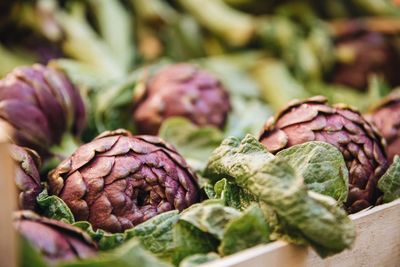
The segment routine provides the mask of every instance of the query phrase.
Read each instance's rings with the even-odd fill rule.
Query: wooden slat
[[[13,163],[8,153],[7,146],[3,141],[6,139],[0,134],[0,204],[1,202],[0,214],[0,266],[9,267],[17,267],[17,244],[16,235],[12,223],[12,213],[16,207],[16,201],[15,186],[13,168]]]
[[[254,266],[283,267],[351,267],[355,266],[360,267],[400,267],[400,199],[393,202],[375,207],[371,209],[350,216],[355,222],[357,230],[357,238],[354,246],[352,249],[323,260],[309,248],[288,244],[282,241],[274,242],[270,244],[258,246],[224,258],[209,264],[202,265],[202,267],[250,267]]]

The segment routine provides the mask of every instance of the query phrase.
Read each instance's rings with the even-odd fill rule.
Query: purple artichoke
[[[137,100],[133,116],[139,132],[146,134],[157,134],[160,126],[165,119],[175,116],[182,116],[201,126],[206,125],[212,125],[221,128],[224,126],[230,107],[229,95],[218,79],[206,71],[198,69],[196,66],[188,64],[174,64],[166,67],[157,73],[147,81],[145,89],[136,96]]]
[[[35,210],[37,206],[36,198],[42,190],[41,182],[39,173],[38,168],[40,165],[40,159],[36,152],[32,150],[25,148],[20,147],[16,145],[10,145],[10,152],[12,159],[16,162],[15,175],[15,180],[19,196],[18,199],[19,207],[20,209]]]
[[[388,166],[388,163],[382,139],[372,126],[363,118],[359,112],[346,106],[340,104],[333,107],[327,105],[325,97],[318,96],[302,101],[294,101],[282,111],[278,115],[275,119],[269,120],[265,125],[260,140],[270,152],[275,153],[288,147],[310,141],[324,141],[338,148],[342,153],[349,171],[349,193],[346,205],[348,212],[353,213],[361,210],[375,203],[380,193],[376,187],[377,182],[386,170]]]
[[[388,96],[381,101],[374,109],[372,113],[368,116],[372,123],[377,127],[379,131],[385,139],[387,143],[386,151],[388,155],[389,161],[392,162],[395,155],[400,155],[400,90],[394,91]]]
[[[394,86],[400,83],[400,76],[396,73],[400,66],[400,57],[396,51],[395,47],[390,42],[387,36],[377,32],[369,31],[359,26],[349,23],[348,25],[349,29],[344,32],[336,41],[336,48],[338,56],[338,62],[335,68],[332,80],[334,83],[348,86],[360,90],[365,90],[368,86],[368,79],[371,74],[377,74],[381,76],[390,84]]]
[[[182,210],[199,200],[199,191],[195,174],[191,172],[185,161],[174,149],[159,138],[154,136],[134,136],[122,129],[110,132],[105,132],[89,143],[82,146],[69,158],[63,162],[49,174],[48,182],[50,192],[61,197],[70,208],[76,219],[89,221],[93,226],[110,232],[121,232],[134,226],[160,213],[174,209]]]
[[[31,67],[23,67],[17,68],[7,75],[4,79],[0,81],[0,126],[4,127],[8,131],[10,136],[16,144],[28,147],[35,150],[42,156],[46,156],[49,154],[48,149],[55,144],[59,144],[64,133],[71,131],[76,135],[80,133],[85,124],[85,112],[83,102],[77,90],[64,74],[50,67],[37,64]]]
[[[80,229],[71,225],[58,221],[42,217],[41,217],[31,212],[23,211],[17,213],[14,220],[14,224],[17,231],[31,243],[33,247],[37,249],[45,258],[50,263],[54,264],[59,261],[82,259],[91,257],[96,255],[96,246],[89,236]]]

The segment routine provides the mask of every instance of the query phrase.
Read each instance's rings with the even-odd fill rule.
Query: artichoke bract
[[[14,215],[14,225],[17,230],[23,237],[29,241],[32,246],[40,252],[49,263],[54,264],[60,261],[64,261],[88,258],[96,255],[97,248],[95,244],[88,235],[80,229],[71,225],[58,221],[39,216],[34,213],[25,211],[21,211]]]
[[[0,81],[0,126],[5,128],[14,142],[19,145],[27,147],[35,150],[42,156],[47,156],[49,148],[53,145],[61,142],[63,134],[69,131],[76,135],[80,133],[85,124],[85,111],[83,101],[77,90],[74,86],[64,74],[50,67],[36,64],[30,67],[20,67],[15,69]]]
[[[230,108],[230,102],[228,93],[218,79],[211,74],[192,65],[188,64],[175,64],[164,67],[147,81],[143,90],[138,90],[136,96],[137,101],[134,109],[133,118],[139,132],[143,134],[157,134],[161,124],[167,118],[175,116],[185,117],[194,123],[201,126],[210,125],[222,128],[225,124],[226,119]]]
[[[14,145],[10,145],[9,149],[11,157],[16,164],[15,173],[15,181],[17,186],[18,196],[18,204],[20,209],[31,210],[35,210],[37,206],[36,198],[42,190],[41,181],[38,169],[41,163],[40,159],[36,152],[32,150]]]
[[[368,117],[372,122],[378,129],[380,133],[385,139],[387,144],[386,152],[391,163],[396,155],[400,155],[400,89],[397,89],[385,98],[374,108],[372,113]]]
[[[400,79],[397,71],[400,66],[400,57],[396,51],[394,45],[392,45],[387,36],[378,32],[373,32],[356,25],[348,24],[349,29],[337,39],[335,44],[338,57],[338,62],[335,68],[332,79],[334,83],[348,86],[360,90],[366,90],[368,86],[368,80],[370,75],[377,74],[383,77],[385,81],[394,86],[400,83]]]
[[[134,136],[124,130],[117,130],[103,133],[91,142],[82,146],[69,158],[64,161],[54,170],[49,175],[48,181],[50,193],[57,195],[62,198],[69,207],[77,220],[85,220],[90,222],[94,227],[111,232],[121,232],[134,226],[160,213],[175,209],[182,210],[199,200],[199,190],[195,174],[191,172],[186,162],[174,149],[159,138],[154,136]]]
[[[353,213],[361,210],[371,205],[374,205],[380,193],[376,186],[379,179],[384,173],[388,166],[388,162],[385,151],[383,140],[372,125],[368,123],[364,117],[357,111],[344,105],[339,104],[332,107],[328,105],[325,97],[320,96],[316,96],[303,101],[296,100],[291,103],[282,111],[278,115],[275,119],[271,118],[265,125],[259,140],[270,152],[274,153],[291,146],[311,141],[321,141],[326,142],[338,148],[341,152],[345,160],[349,173],[349,192],[347,200],[345,204],[348,212]]]

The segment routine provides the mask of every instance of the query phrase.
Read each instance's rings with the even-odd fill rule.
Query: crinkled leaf
[[[78,261],[65,263],[58,265],[60,267],[124,267],[170,267],[171,265],[160,260],[141,246],[139,241],[135,239],[132,239],[127,242],[119,247],[113,250],[100,254],[96,257],[91,259],[87,259]]]
[[[222,132],[218,129],[213,127],[198,127],[185,118],[176,117],[167,119],[162,125],[159,132],[159,136],[174,146],[187,161],[192,168],[197,171],[202,171],[207,163],[207,159],[215,148],[222,142],[223,138]]]
[[[179,215],[177,210],[173,210],[168,212],[162,213],[138,225],[131,230],[127,232],[127,238],[135,237],[139,239],[144,247],[159,257],[165,259],[169,260],[173,252],[174,247],[173,236],[173,228],[179,219]]]
[[[211,198],[223,200],[225,205],[235,208],[239,210],[243,210],[250,206],[256,199],[254,195],[233,183],[224,178],[215,183],[213,192],[216,194]]]
[[[210,253],[204,254],[195,254],[187,257],[180,263],[179,267],[193,267],[197,266],[219,259],[220,257],[217,253],[211,252]]]
[[[304,181],[309,190],[332,197],[340,202],[345,202],[347,198],[348,188],[348,171],[343,157],[340,151],[335,147],[325,142],[313,141],[293,146],[279,152],[276,157],[285,161],[295,169],[297,173],[304,177]]]
[[[279,217],[277,213],[270,207],[264,202],[260,202],[259,204],[262,211],[268,223],[270,231],[270,240],[283,240],[290,243],[299,245],[303,245],[308,244],[299,230],[295,228],[290,226],[283,218]]]
[[[391,165],[384,175],[382,176],[378,182],[378,187],[383,193],[383,202],[390,202],[398,198],[400,198],[400,156],[396,155]]]
[[[240,217],[233,219],[227,224],[223,234],[222,240],[218,250],[222,255],[229,255],[244,249],[252,247],[256,245],[265,243],[269,242],[269,228],[263,213],[258,205],[252,205],[241,214]]]
[[[219,242],[213,235],[203,232],[192,224],[184,220],[180,220],[175,226],[173,230],[173,237],[175,246],[173,258],[173,264],[177,265],[185,258],[191,255],[198,254],[206,253],[216,251],[218,246]]]
[[[85,221],[79,221],[73,224],[73,225],[80,228],[89,234],[92,239],[98,244],[98,248],[101,250],[109,250],[114,248],[117,247],[125,242],[125,233],[110,233],[100,229],[94,230],[92,226],[89,222]],[[126,232],[129,231],[128,229]]]
[[[55,219],[56,220],[60,220],[71,224],[75,222],[74,216],[73,215],[71,211],[64,201],[60,198],[54,195],[49,196],[47,191],[46,189],[41,192],[37,198],[37,202],[39,206],[40,212],[43,215],[49,218]]]
[[[233,208],[224,206],[221,201],[208,200],[201,203],[193,205],[182,213],[179,220],[188,222],[203,232],[208,233],[212,235],[221,240],[222,238],[225,225],[231,220],[240,216],[240,212]]]
[[[206,176],[216,179],[230,176],[240,186],[245,188],[254,194],[260,201],[264,202],[281,218],[291,227],[301,233],[304,239],[323,257],[340,252],[352,245],[355,238],[355,232],[353,223],[347,216],[344,210],[338,207],[333,199],[325,197],[324,200],[329,199],[330,201],[321,202],[319,198],[310,197],[307,188],[303,182],[303,178],[286,162],[280,159],[274,159],[254,137],[248,135],[241,141],[235,138],[228,138],[214,152],[205,171]]]

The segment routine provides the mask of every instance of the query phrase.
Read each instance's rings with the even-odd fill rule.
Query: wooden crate
[[[13,165],[13,163],[8,153],[7,143],[7,137],[5,133],[0,130],[0,204],[1,202],[0,214],[0,266],[9,267],[17,267],[17,244],[16,235],[12,225],[12,213],[16,207],[16,198]]]
[[[357,233],[356,241],[353,248],[331,257],[322,260],[311,248],[300,246],[292,245],[282,241],[274,242],[266,245],[262,245],[240,252],[209,264],[205,264],[200,267],[250,267],[254,266],[283,267],[383,267],[400,267],[400,199],[393,202],[375,207],[371,209],[360,212],[351,216],[356,225]]]

